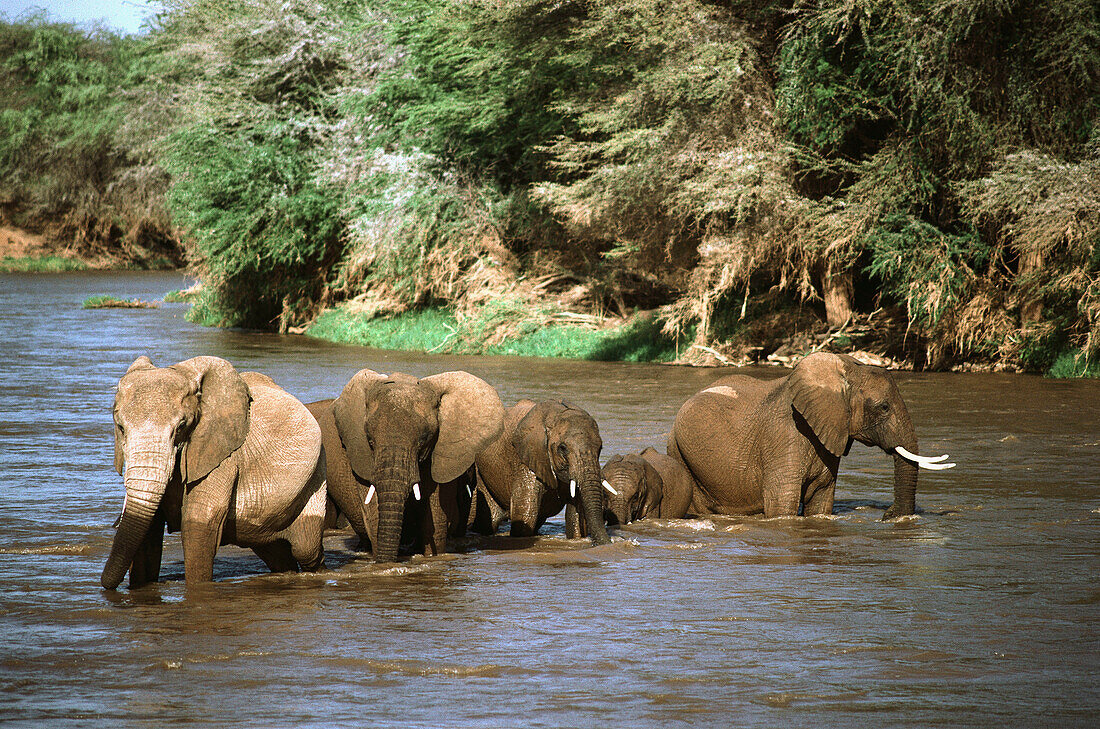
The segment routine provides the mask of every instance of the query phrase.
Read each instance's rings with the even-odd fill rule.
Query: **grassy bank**
[[[452,310],[433,308],[418,310],[387,317],[369,317],[348,308],[338,308],[324,313],[304,332],[309,336],[336,342],[362,345],[374,348],[439,353],[556,357],[600,361],[669,362],[677,357],[676,344],[660,331],[661,327],[653,315],[640,315],[617,324],[603,326],[555,323],[552,318],[507,324],[508,333],[503,333],[500,327],[491,327],[483,320],[459,319]]]
[[[15,272],[51,273],[86,270],[89,266],[80,260],[55,256],[5,257],[0,260],[0,272],[6,273]]]
[[[1090,360],[1086,358],[1085,352],[1078,350],[1062,353],[1046,373],[1046,376],[1059,379],[1082,378],[1095,378],[1100,379],[1100,363],[1094,359]]]

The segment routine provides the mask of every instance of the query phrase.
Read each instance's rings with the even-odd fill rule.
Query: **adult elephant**
[[[752,514],[761,512],[768,517],[799,514],[819,515],[832,513],[836,479],[841,457],[847,454],[853,441],[878,447],[894,456],[894,501],[882,518],[887,519],[914,513],[918,466],[940,470],[955,465],[942,463],[947,457],[929,458],[918,456],[917,437],[898,388],[885,369],[863,365],[849,356],[817,352],[803,359],[787,377],[769,381],[738,375],[722,378],[688,400],[677,414],[668,445],[668,454],[683,463],[695,478],[696,486],[691,509],[693,513]]]
[[[680,461],[646,447],[640,454],[618,455],[612,457],[603,467],[602,474],[605,483],[612,489],[606,496],[605,515],[609,523],[623,524],[648,518],[681,518],[686,515],[691,504],[695,481]]]
[[[502,431],[505,410],[494,387],[468,372],[453,371],[422,378],[400,373],[385,375],[365,368],[352,377],[337,399],[310,404],[324,435],[329,495],[360,537],[369,544],[377,561],[395,562],[405,529],[404,540],[429,555],[443,553],[448,536],[466,532],[463,504],[468,509],[470,497],[466,486],[473,487],[472,465],[477,454]],[[409,498],[417,510],[407,513]]]
[[[494,533],[506,514],[511,519],[510,532],[512,536],[534,536],[548,518],[555,515],[567,505],[566,524],[568,538],[579,538],[587,531],[597,545],[611,542],[604,525],[601,477],[599,459],[602,443],[596,421],[585,411],[559,400],[534,401],[522,399],[508,411],[503,432],[476,459],[479,482],[479,508],[487,506],[492,516],[490,525],[481,524],[481,530]]]
[[[219,544],[233,544],[252,548],[273,571],[314,570],[323,565],[322,530],[327,505],[320,430],[305,406],[261,373],[238,373],[228,361],[204,355],[164,368],[155,367],[148,357],[139,357],[119,381],[113,411],[115,427],[115,467],[124,477],[126,497],[109,556],[100,580],[106,589],[116,589],[129,569],[131,589],[159,579],[164,530],[182,532],[186,584],[212,581],[214,555]]]

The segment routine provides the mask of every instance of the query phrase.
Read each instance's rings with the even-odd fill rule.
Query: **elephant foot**
[[[272,572],[298,572],[298,561],[293,557],[290,543],[282,538],[270,543],[252,546],[252,549],[264,562]]]
[[[882,518],[883,522],[901,517],[916,514],[915,506],[900,507],[895,503],[890,506],[885,512]]]
[[[510,525],[510,536],[515,537],[532,537],[537,536],[537,531],[533,526],[521,521],[512,521]]]

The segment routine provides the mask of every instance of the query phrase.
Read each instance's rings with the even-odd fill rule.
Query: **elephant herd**
[[[100,583],[115,590],[129,571],[131,589],[158,580],[164,532],[181,532],[186,584],[212,581],[215,550],[226,543],[251,548],[272,571],[313,571],[323,566],[322,534],[345,519],[377,561],[394,562],[400,552],[442,554],[449,540],[471,531],[493,535],[506,520],[512,536],[534,536],[547,519],[565,510],[567,537],[609,543],[608,526],[651,517],[666,519],[709,514],[815,515],[831,513],[839,461],[854,441],[881,448],[894,456],[894,500],[884,519],[914,513],[918,468],[947,469],[946,457],[919,457],[914,429],[896,385],[886,372],[842,355],[816,353],[802,360],[787,377],[766,381],[740,375],[723,377],[689,399],[676,416],[665,455],[649,447],[639,454],[615,455],[600,468],[602,442],[596,421],[584,410],[559,400],[522,400],[506,410],[494,386],[467,372],[453,371],[422,378],[360,370],[336,398],[303,405],[262,373],[238,372],[224,359],[202,355],[162,369],[140,356],[119,381],[114,406],[116,470],[124,477],[126,497]]]

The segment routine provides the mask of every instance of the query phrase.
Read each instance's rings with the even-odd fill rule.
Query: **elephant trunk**
[[[624,525],[634,520],[638,515],[631,513],[628,497],[637,488],[630,475],[620,468],[605,472],[604,476],[618,494],[605,492],[606,504],[605,511],[608,523]]]
[[[611,542],[604,523],[604,511],[602,477],[596,455],[582,454],[569,457],[569,473],[577,479],[577,489],[590,537],[595,544],[606,544]]]
[[[918,466],[894,452],[894,500],[883,516],[884,520],[915,513],[915,499],[918,477]],[[917,441],[914,429],[908,415],[904,413],[904,417],[901,421],[899,442],[893,447],[900,446],[913,453],[917,453]]]
[[[151,526],[154,516],[165,493],[168,481],[175,467],[175,450],[168,445],[158,449],[142,452],[140,460],[132,460],[127,453],[124,479],[126,491],[126,502],[113,542],[111,551],[101,576],[101,585],[107,589],[116,589],[130,568],[138,550]]]
[[[377,490],[378,512],[377,542],[374,546],[374,555],[377,562],[396,562],[400,542],[406,503],[409,495],[419,476],[419,468],[413,448],[388,448],[382,447],[377,450],[374,484]]]

